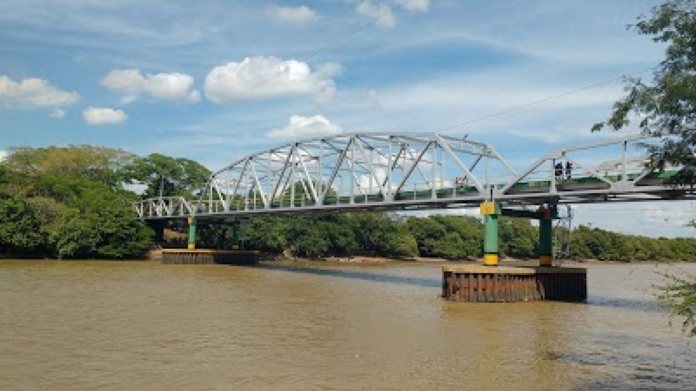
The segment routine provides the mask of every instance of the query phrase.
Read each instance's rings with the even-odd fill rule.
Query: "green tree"
[[[315,258],[328,255],[331,244],[330,238],[327,232],[314,222],[311,216],[299,216],[292,219],[288,232],[288,242],[290,250],[293,255],[304,257]]]
[[[14,196],[12,197],[0,197],[0,217],[0,247],[2,251],[0,255],[7,256],[17,256],[21,257],[34,256],[41,253],[45,249],[47,242],[47,238],[41,226],[41,220],[35,213],[27,199],[21,196]]]
[[[407,227],[416,240],[420,254],[427,257],[439,257],[447,259],[461,259],[470,255],[464,241],[455,228],[457,217],[451,216],[431,216],[423,218],[412,217],[407,220]]]
[[[101,258],[120,259],[137,258],[146,253],[153,233],[142,221],[138,220],[128,202],[130,197],[123,194],[111,191],[101,183],[93,182],[92,186],[81,188],[70,204],[70,209],[63,214],[51,233],[51,241],[54,246],[55,255],[60,258]]]
[[[98,146],[82,145],[72,145],[65,147],[55,147],[41,148],[19,147],[10,149],[10,154],[3,163],[7,170],[16,174],[15,179],[23,179],[28,181],[37,176],[45,176],[78,177],[102,183],[112,189],[121,188],[124,167],[131,163],[136,155],[122,150]]]
[[[282,253],[288,246],[287,233],[290,225],[290,221],[287,217],[271,216],[269,217],[259,217],[251,219],[250,223],[243,231],[243,240],[247,243],[249,248],[271,253]]]
[[[638,22],[633,27],[638,34],[652,36],[653,41],[666,45],[665,59],[655,71],[651,82],[646,83],[639,79],[628,79],[627,95],[615,103],[611,117],[604,123],[596,124],[592,130],[599,130],[605,126],[617,130],[625,127],[633,115],[640,120],[639,125],[644,134],[661,138],[662,142],[659,146],[648,147],[649,151],[658,158],[674,165],[684,167],[674,179],[674,184],[689,185],[692,189],[696,181],[696,162],[694,158],[696,147],[696,0],[670,0],[652,9],[652,15],[638,18]],[[663,293],[672,299],[674,314],[685,315],[693,336],[696,332],[696,322],[693,316],[696,299],[696,277],[689,280],[681,279],[677,285],[684,289],[673,289],[673,284],[663,287]],[[685,310],[684,305],[691,306]]]
[[[143,256],[148,249],[151,232],[136,216],[129,203],[138,198],[134,193],[124,190],[119,178],[124,165],[132,155],[123,151],[100,147],[84,146],[72,146],[64,148],[52,147],[42,149],[22,148],[13,149],[7,159],[0,163],[0,170],[6,174],[0,184],[0,213],[3,217],[0,227],[0,242],[5,256],[24,257],[92,258],[134,258]]]
[[[531,258],[535,257],[535,253],[538,240],[538,230],[532,226],[530,220],[523,218],[519,218],[501,217],[499,223],[499,229],[500,251],[503,256],[511,256],[521,258]]]
[[[660,295],[658,297],[662,302],[670,308],[672,316],[678,316],[683,318],[682,324],[683,330],[692,336],[696,336],[696,327],[693,326],[696,324],[696,281],[692,278],[669,275],[665,275],[669,282],[662,286]]]
[[[51,235],[51,241],[54,246],[55,255],[60,259],[69,258],[89,258],[94,256],[99,238],[93,219],[86,219],[81,216],[79,209],[70,209],[62,216]]]
[[[144,197],[171,196],[178,196],[191,197],[203,189],[211,173],[206,167],[194,161],[183,158],[174,158],[154,153],[142,158],[136,158],[132,163],[125,167],[123,176],[127,183],[140,183],[146,186]]]
[[[635,25],[630,26],[639,34],[652,36],[654,42],[666,44],[666,58],[656,69],[651,83],[637,78],[627,79],[627,95],[615,103],[611,115],[607,121],[594,125],[593,130],[599,130],[605,127],[615,130],[621,129],[628,125],[632,118],[636,118],[643,133],[650,136],[661,138],[662,142],[659,146],[646,146],[657,160],[663,160],[677,166],[684,167],[675,179],[676,183],[692,185],[696,183],[694,153],[696,146],[696,70],[696,0],[670,0],[653,9],[650,16],[640,17]]]
[[[479,218],[471,216],[457,216],[435,215],[430,217],[443,225],[447,230],[457,234],[460,238],[457,242],[457,246],[460,246],[462,253],[461,257],[476,258],[480,257],[482,254],[483,226]]]

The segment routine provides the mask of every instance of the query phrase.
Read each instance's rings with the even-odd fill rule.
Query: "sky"
[[[13,146],[45,147],[50,145],[91,144],[121,148],[143,155],[157,153],[196,160],[215,170],[241,157],[294,139],[346,132],[440,132],[492,144],[511,165],[520,171],[547,150],[622,135],[590,132],[591,125],[608,117],[613,102],[623,94],[622,75],[648,78],[664,56],[664,47],[626,28],[660,2],[644,0],[410,0],[236,1],[42,0],[3,0],[0,4],[0,156]],[[575,223],[649,236],[691,236],[690,230],[682,226],[696,215],[692,202],[583,206],[576,208]],[[509,109],[543,101],[515,111]]]

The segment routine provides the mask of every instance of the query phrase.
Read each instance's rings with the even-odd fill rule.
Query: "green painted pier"
[[[188,223],[189,227],[188,234],[188,244],[187,249],[168,249],[162,250],[162,263],[167,264],[190,265],[214,264],[235,265],[253,265],[258,263],[259,255],[259,251],[250,251],[242,249],[241,240],[241,221],[235,220],[232,225],[231,250],[196,249],[197,231],[197,220],[193,217],[188,217]]]
[[[498,203],[488,201],[481,204],[480,211],[484,218],[484,251],[483,266],[443,266],[442,297],[450,301],[469,302],[510,302],[547,300],[570,301],[584,301],[587,297],[587,271],[583,268],[553,267],[553,219],[557,217],[557,206],[541,206],[535,211],[504,210]],[[538,266],[527,266],[521,267],[499,266],[498,229],[498,218],[502,215],[539,220]]]

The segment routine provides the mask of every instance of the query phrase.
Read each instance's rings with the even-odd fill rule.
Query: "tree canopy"
[[[635,121],[645,135],[657,137],[662,140],[661,145],[646,146],[656,158],[684,168],[675,180],[679,183],[692,185],[696,183],[695,159],[696,145],[696,0],[671,0],[654,8],[651,15],[639,17],[637,23],[629,26],[641,35],[651,36],[654,42],[666,45],[665,59],[656,67],[651,81],[647,82],[638,78],[627,78],[626,95],[615,103],[610,117],[604,122],[596,124],[593,128],[594,131],[605,128],[620,130]]]
[[[649,151],[658,159],[683,168],[673,180],[673,184],[695,186],[696,182],[696,0],[670,0],[652,9],[651,15],[639,17],[637,23],[631,26],[638,34],[651,36],[654,42],[666,45],[665,58],[654,71],[652,81],[648,82],[635,78],[627,80],[626,95],[614,104],[612,113],[608,121],[594,125],[593,131],[606,127],[616,130],[622,129],[633,120],[638,120],[640,128],[644,134],[661,138],[660,146],[647,146]],[[696,335],[696,278],[671,278],[672,282],[664,287],[661,298],[672,307],[674,314],[685,317],[684,327],[690,330],[691,335]]]
[[[102,258],[116,259],[141,257],[148,251],[152,232],[134,213],[131,203],[139,197],[125,187],[132,179],[133,168],[137,167],[144,177],[148,174],[147,167],[133,154],[122,150],[84,145],[40,148],[19,147],[11,149],[9,156],[0,163],[0,215],[4,216],[0,223],[0,256],[11,257]],[[196,185],[186,173],[200,171],[198,163],[180,160],[181,171],[172,173],[181,189],[187,190]],[[160,161],[177,161],[177,159],[162,156]],[[190,177],[200,177],[197,173]],[[188,172],[183,171],[192,166]],[[179,176],[185,179],[178,181]]]
[[[139,183],[146,185],[144,197],[171,196],[179,196],[190,197],[194,195],[204,187],[211,173],[209,169],[197,162],[184,158],[176,158],[154,153],[144,157],[138,157],[124,168],[124,179],[128,184]]]

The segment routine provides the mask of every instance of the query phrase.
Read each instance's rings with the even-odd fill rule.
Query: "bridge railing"
[[[196,208],[188,201],[182,197],[159,197],[155,198],[145,199],[134,204],[134,207],[140,218],[169,217],[175,217],[188,216],[196,214]]]
[[[554,150],[544,155],[518,174],[490,146],[465,140],[444,138],[438,135],[423,135],[419,137],[350,135],[345,137],[309,141],[290,145],[250,156],[212,175],[198,200],[187,200],[177,197],[143,200],[134,207],[141,218],[169,218],[193,215],[214,216],[366,209],[391,210],[419,208],[472,207],[483,201],[494,199],[504,203],[523,204],[597,202],[627,199],[635,195],[646,196],[659,199],[684,195],[677,190],[665,188],[662,184],[679,169],[651,162],[643,150],[630,147],[645,140],[641,137],[628,137]],[[570,172],[565,169],[568,162],[573,166]],[[366,143],[363,139],[372,140],[373,144]],[[496,163],[497,170],[490,169]]]

